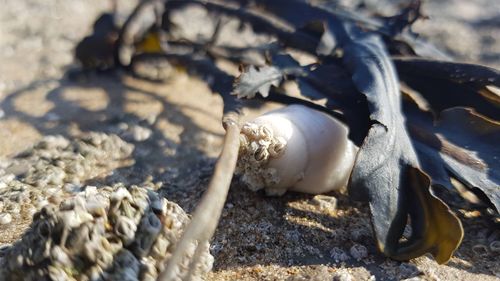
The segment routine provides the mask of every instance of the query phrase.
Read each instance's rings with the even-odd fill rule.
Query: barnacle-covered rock
[[[61,185],[67,183],[79,184],[84,179],[93,177],[104,171],[100,168],[106,167],[113,163],[118,166],[119,162],[130,156],[133,150],[133,145],[127,143],[115,135],[110,135],[102,133],[88,133],[72,141],[60,136],[47,136],[31,149],[19,155],[16,159],[20,164],[24,162],[30,165],[23,178],[25,183],[37,186],[43,186],[48,187]]]
[[[21,218],[30,218],[33,214],[51,201],[58,202],[64,201],[65,197],[79,191],[81,187],[81,182],[94,177],[105,174],[117,167],[124,164],[132,153],[134,146],[124,141],[116,135],[100,133],[87,133],[73,140],[60,136],[46,136],[32,148],[21,153],[13,159],[0,161],[0,225],[7,225],[13,221],[17,221]]]
[[[121,187],[99,189],[88,185],[84,190],[57,206],[50,204],[44,207],[34,215],[33,222],[20,240],[0,252],[0,280],[139,280],[155,280],[164,267],[164,263],[171,255],[175,245],[189,221],[188,215],[176,204],[158,196],[154,191],[134,186],[129,189]],[[213,259],[208,250],[209,246],[207,242],[195,275],[200,278],[212,268]],[[193,252],[187,254],[183,263],[187,263]],[[181,270],[179,279],[188,272]]]

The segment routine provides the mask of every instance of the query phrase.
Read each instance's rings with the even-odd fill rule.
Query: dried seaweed
[[[399,85],[393,65],[379,40],[371,36],[362,36],[346,47],[345,59],[353,74],[353,79],[359,91],[367,96],[373,123],[358,154],[355,166],[351,176],[350,192],[358,191],[367,193],[372,215],[375,232],[377,236],[379,250],[396,259],[406,259],[415,257],[430,251],[439,263],[446,262],[462,240],[463,232],[458,218],[448,209],[446,205],[430,193],[429,177],[420,170],[417,156],[405,127],[402,113]],[[399,243],[409,215],[413,231],[407,242]]]

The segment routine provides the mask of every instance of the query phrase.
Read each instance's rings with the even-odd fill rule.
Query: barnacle
[[[176,244],[189,220],[187,214],[176,204],[160,198],[156,193],[136,186],[129,189],[122,187],[114,187],[111,192],[89,186],[58,207],[51,204],[47,205],[34,215],[33,223],[20,240],[3,251],[0,261],[0,280],[154,280],[163,269],[164,263],[171,256],[172,246]],[[202,253],[201,262],[194,272],[198,279],[212,268],[213,258],[208,252],[208,242]],[[187,266],[179,271],[178,278],[186,274]],[[185,261],[190,260],[193,253],[187,253]]]

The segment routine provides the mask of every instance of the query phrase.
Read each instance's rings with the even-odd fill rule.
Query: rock
[[[312,200],[315,204],[319,206],[321,210],[325,210],[332,211],[336,210],[337,206],[337,198],[333,197],[334,196],[320,195],[315,195]]]
[[[409,263],[401,263],[398,268],[398,279],[408,279],[412,277],[416,277],[420,272],[420,271],[416,265]]]
[[[71,140],[61,136],[46,136],[31,148],[19,154],[13,159],[0,162],[0,198],[0,212],[8,213],[12,216],[31,217],[34,213],[50,203],[57,205],[68,196],[72,196],[82,190],[80,183],[115,167],[122,161],[131,155],[134,148],[131,144],[126,143],[116,135],[100,133],[87,133],[78,138]],[[2,221],[10,221],[13,217],[3,216]],[[100,208],[93,210],[95,214],[100,213]]]
[[[480,257],[484,257],[488,255],[489,254],[489,250],[487,246],[482,244],[477,244],[472,247],[472,252],[473,252],[475,256]]]
[[[417,277],[406,278],[408,279],[403,279],[400,281],[421,281],[425,280],[425,279],[415,276]]]
[[[496,241],[491,242],[489,246],[490,250],[495,253],[500,253],[500,241],[496,240]]]
[[[330,250],[330,257],[336,262],[343,262],[348,260],[349,258],[349,257],[345,251],[337,247],[335,247]]]
[[[350,249],[350,255],[355,259],[358,261],[359,261],[367,257],[368,255],[368,251],[366,247],[360,244],[354,244]]]
[[[147,189],[133,186],[130,190],[123,187],[97,189],[90,187],[65,200],[59,206],[49,203],[34,215],[32,224],[19,240],[3,252],[0,265],[7,280],[16,276],[23,276],[24,280],[93,280],[99,276],[105,276],[103,280],[155,280],[164,264],[171,256],[175,247],[189,221],[189,217],[178,205],[163,198],[160,200],[157,194]],[[209,244],[201,245],[201,256],[194,272],[194,279],[198,280],[212,268],[213,258],[209,252]],[[185,264],[194,254],[194,243],[182,263]],[[180,279],[188,270],[182,266],[176,278]],[[10,214],[3,213],[0,218],[9,218]],[[69,272],[66,268],[73,268]]]
[[[331,280],[333,275],[329,272],[327,267],[323,266],[320,267],[320,268],[316,270],[312,273],[295,275],[290,277],[285,280],[287,281],[318,281]]]
[[[139,142],[147,140],[151,136],[152,132],[149,128],[144,127],[136,125],[134,126],[132,126],[131,131],[133,138],[135,141]]]
[[[8,213],[1,213],[0,216],[0,225],[3,225],[11,223],[12,219],[12,215]]]
[[[333,281],[352,281],[353,279],[352,275],[349,273],[345,271],[341,272],[337,272],[333,277]]]

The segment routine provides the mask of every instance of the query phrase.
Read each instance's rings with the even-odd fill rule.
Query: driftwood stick
[[[238,115],[232,111],[223,116],[223,124],[226,131],[223,148],[215,167],[215,171],[208,188],[196,209],[190,223],[187,227],[171,258],[170,258],[163,271],[159,276],[158,281],[167,281],[175,279],[179,271],[178,267],[188,250],[191,243],[196,242],[198,248],[202,247],[204,243],[208,242],[214,234],[217,225],[226,199],[236,164],[239,147],[239,138]],[[194,256],[189,266],[190,269],[188,275],[195,273],[192,269],[196,267],[198,258]],[[190,279],[190,276],[184,276],[185,280]],[[195,255],[199,252],[195,250]]]

